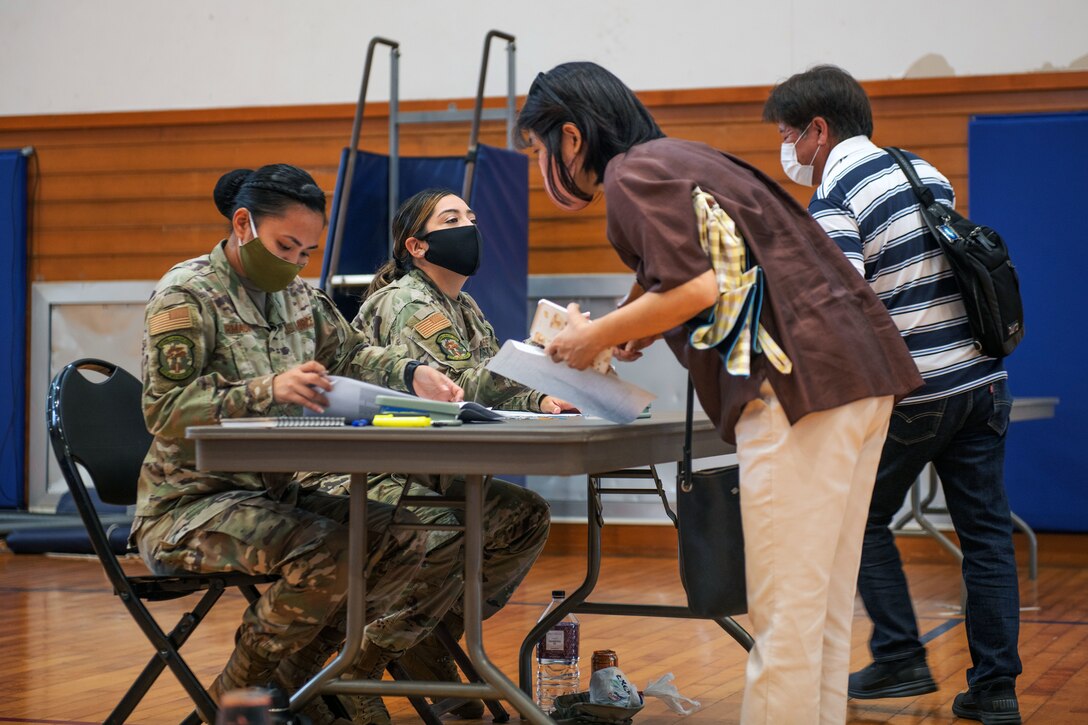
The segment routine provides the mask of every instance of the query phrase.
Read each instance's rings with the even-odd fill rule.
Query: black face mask
[[[478,227],[474,224],[464,226],[438,229],[418,238],[429,243],[424,258],[433,264],[465,276],[472,276],[479,269],[482,245],[482,239]]]

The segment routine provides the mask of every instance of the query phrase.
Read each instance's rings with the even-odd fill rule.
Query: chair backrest
[[[141,466],[152,440],[144,422],[141,406],[142,386],[138,380],[120,367],[105,361],[87,358],[68,364],[52,381],[47,402],[47,424],[52,447],[76,506],[87,529],[96,552],[104,563],[113,556],[77,463],[87,471],[102,502],[126,506],[135,503],[138,478]],[[91,370],[106,376],[104,380],[94,381],[84,375],[83,370]]]

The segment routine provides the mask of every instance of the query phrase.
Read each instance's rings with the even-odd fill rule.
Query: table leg
[[[554,725],[554,721],[542,712],[529,697],[504,675],[489,659],[484,650],[482,640],[482,560],[483,540],[482,535],[483,489],[484,477],[480,475],[468,475],[466,479],[464,605],[465,638],[469,657],[483,680],[494,688],[521,713],[523,718],[536,725]]]
[[[532,657],[535,646],[553,626],[582,603],[592,592],[598,580],[600,568],[601,522],[601,500],[596,491],[596,477],[591,475],[587,477],[587,557],[586,574],[582,584],[556,608],[552,610],[533,627],[524,639],[519,651],[519,684],[522,691],[531,696],[532,692]]]
[[[367,474],[354,474],[350,476],[349,525],[349,564],[347,590],[345,599],[346,615],[346,633],[344,646],[336,658],[322,669],[290,698],[290,708],[294,713],[321,692],[322,688],[336,680],[357,657],[361,649],[364,629],[366,625],[366,579],[368,564],[367,533],[366,519],[367,511]]]

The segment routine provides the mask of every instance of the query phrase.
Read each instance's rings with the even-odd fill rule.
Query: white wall
[[[0,0],[0,115],[334,103],[355,101],[367,41],[378,33],[402,42],[401,97],[407,99],[473,96],[484,33],[494,27],[518,36],[518,93],[524,93],[535,74],[565,60],[588,59],[603,63],[636,90],[768,84],[821,61],[840,64],[862,80],[927,75],[976,75],[1088,67],[1088,3],[1081,0],[948,0],[938,5],[923,6],[872,0],[799,1],[569,0],[526,2],[518,0],[232,0]],[[372,81],[370,99],[387,99],[388,55],[382,50]],[[505,80],[501,49],[492,65],[487,95],[501,95]],[[938,6],[944,19],[935,23]]]

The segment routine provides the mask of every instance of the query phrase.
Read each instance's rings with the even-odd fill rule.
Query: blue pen
[[[362,427],[367,426],[371,423],[365,418],[363,419],[358,419],[351,421],[351,425],[355,427]]]

